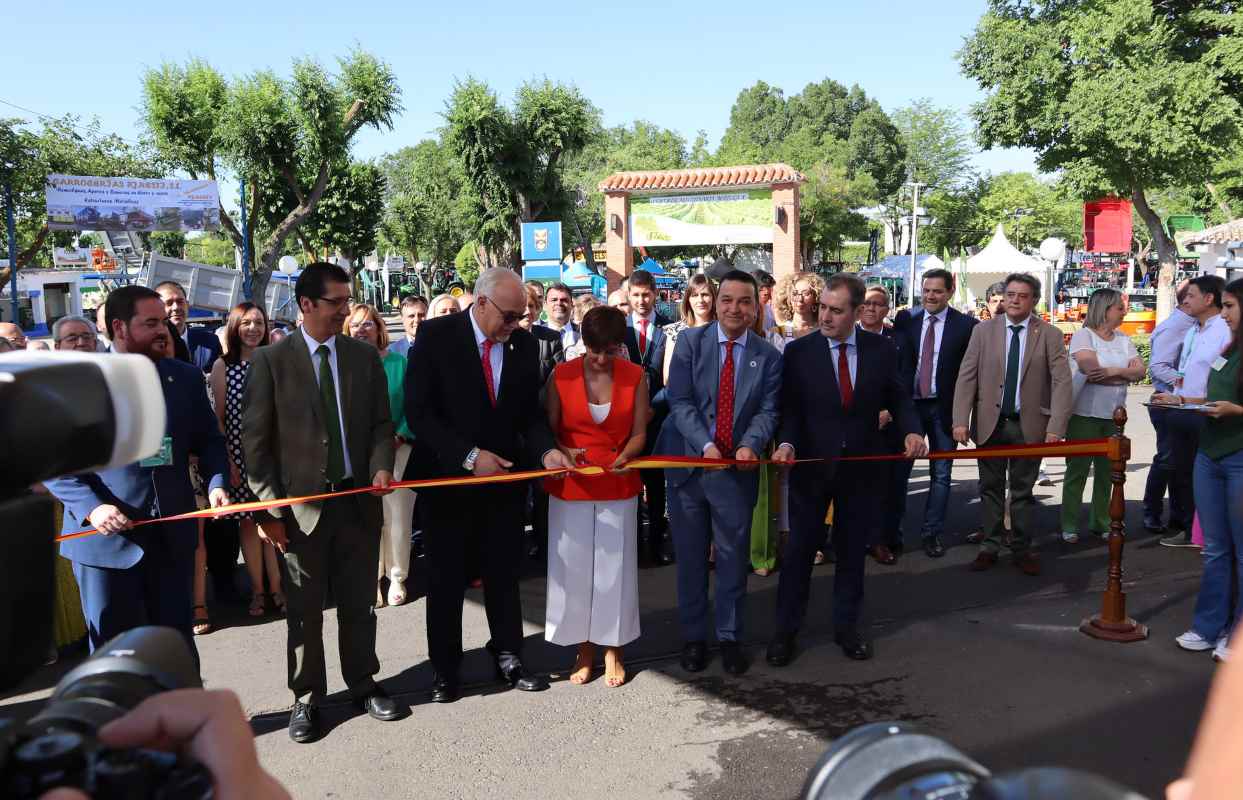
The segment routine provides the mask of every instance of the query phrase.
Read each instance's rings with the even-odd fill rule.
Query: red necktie
[[[639,323],[641,327],[639,335],[639,347],[641,356],[646,353],[647,345],[647,328],[649,324],[649,320],[640,318]]]
[[[734,404],[734,379],[735,371],[732,353],[735,342],[725,341],[726,352],[721,371],[717,405],[715,443],[722,456],[728,458],[732,452]]]
[[[491,403],[495,408],[497,400],[494,384],[494,377],[490,357],[490,353],[494,344],[490,339],[486,339],[483,343],[482,360],[482,366],[489,397]]]
[[[853,390],[847,354],[847,343],[839,343],[837,347],[838,351],[838,379],[843,410],[850,410],[853,399]]]

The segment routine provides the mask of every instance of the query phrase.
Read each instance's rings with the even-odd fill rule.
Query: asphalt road
[[[555,677],[550,691],[534,694],[506,691],[492,681],[481,592],[469,592],[465,616],[467,696],[451,706],[429,704],[423,600],[378,611],[380,679],[412,712],[402,721],[384,724],[359,715],[339,692],[327,707],[328,735],[313,745],[294,745],[285,734],[284,622],[273,618],[253,625],[239,606],[212,610],[222,629],[198,639],[206,682],[237,691],[252,719],[263,764],[299,797],[561,798],[600,795],[629,798],[796,798],[807,772],[832,739],[865,722],[899,719],[916,722],[996,771],[1039,765],[1073,766],[1098,772],[1155,798],[1183,766],[1215,667],[1208,655],[1182,653],[1172,641],[1188,625],[1198,583],[1198,554],[1161,547],[1140,525],[1143,482],[1153,450],[1153,433],[1135,392],[1130,396],[1133,455],[1127,485],[1126,584],[1130,614],[1152,627],[1148,641],[1126,645],[1099,642],[1077,632],[1080,620],[1098,610],[1106,564],[1105,546],[1097,540],[1066,548],[1055,536],[1064,462],[1054,458],[1047,465],[1056,485],[1038,488],[1037,529],[1049,532],[1038,545],[1045,569],[1040,578],[1025,577],[1006,563],[982,575],[965,569],[976,549],[962,540],[979,522],[975,464],[956,463],[945,559],[930,560],[916,547],[893,568],[869,562],[866,609],[877,657],[869,662],[847,661],[832,642],[829,620],[833,567],[817,567],[803,649],[794,663],[781,671],[763,663],[763,646],[772,628],[777,578],[750,578],[746,628],[753,668],[742,678],[726,676],[716,660],[696,677],[679,669],[674,567],[640,572],[643,636],[627,652],[633,679],[621,689],[607,689],[600,679],[579,687],[563,679],[573,653],[542,642],[543,565],[532,564],[522,585],[529,665]],[[16,713],[30,713],[66,667],[62,664],[31,677],[19,692],[0,701]],[[927,469],[915,469],[907,529],[913,529],[927,491]],[[330,657],[329,688],[344,690],[335,659]],[[328,611],[324,631],[331,654],[337,626]]]

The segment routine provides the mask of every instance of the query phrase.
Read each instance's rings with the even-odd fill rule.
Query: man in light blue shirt
[[[403,336],[394,340],[389,346],[389,352],[395,353],[404,357],[408,356],[409,349],[414,341],[419,324],[427,318],[428,312],[428,301],[423,297],[415,295],[403,299],[400,307],[401,319],[404,332]]]
[[[1173,385],[1173,391],[1163,393],[1181,399],[1186,398],[1201,400],[1207,395],[1207,383],[1211,367],[1231,341],[1231,333],[1220,313],[1225,282],[1223,278],[1213,275],[1200,275],[1188,283],[1179,308],[1195,322],[1185,330],[1180,346],[1176,369],[1171,376],[1167,342],[1161,341],[1163,353],[1160,364],[1154,371],[1154,377]],[[1170,505],[1185,517],[1179,520],[1171,519],[1172,535],[1161,540],[1162,545],[1174,547],[1193,547],[1190,531],[1195,508],[1191,477],[1204,418],[1192,411],[1159,411],[1166,417],[1165,424],[1170,440],[1170,465],[1167,478],[1173,498]]]
[[[1167,421],[1172,412],[1149,407],[1148,413],[1156,434],[1156,450],[1147,478],[1143,503],[1145,529],[1159,531],[1166,527],[1163,521],[1164,499],[1168,488],[1170,494],[1170,527],[1184,532],[1190,528],[1190,515],[1180,502],[1186,496],[1175,490],[1171,483],[1172,443]],[[1188,331],[1197,321],[1181,309],[1187,292],[1185,281],[1178,289],[1178,307],[1154,329],[1150,337],[1150,374],[1154,389],[1159,392],[1173,392],[1178,378],[1178,369],[1183,341]]]

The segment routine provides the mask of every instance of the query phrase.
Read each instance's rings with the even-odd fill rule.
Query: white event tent
[[[1042,295],[1047,293],[1047,282],[1050,278],[1051,265],[1043,260],[1023,253],[1010,243],[1005,235],[1003,225],[999,223],[992,239],[980,252],[966,259],[965,264],[956,259],[955,268],[961,288],[960,293],[965,292],[967,303],[971,305],[983,300],[988,287],[1009,274],[1017,272],[1030,274],[1040,279],[1042,286]]]

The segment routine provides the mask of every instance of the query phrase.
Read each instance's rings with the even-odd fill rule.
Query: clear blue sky
[[[960,75],[954,55],[984,9],[985,0],[859,2],[792,0],[775,16],[776,3],[688,0],[536,4],[474,0],[434,4],[360,0],[277,3],[264,0],[156,3],[145,5],[50,0],[5,4],[5,44],[0,50],[0,99],[52,116],[68,113],[99,117],[105,128],[128,138],[137,138],[141,71],[167,60],[205,59],[228,76],[268,67],[287,75],[292,58],[311,56],[331,66],[356,43],[390,63],[399,78],[405,110],[390,133],[364,132],[356,142],[356,156],[371,158],[433,135],[454,79],[474,74],[507,99],[522,81],[541,76],[576,84],[614,126],[639,118],[682,132],[689,142],[704,128],[715,146],[728,123],[729,111],[738,92],[760,78],[792,94],[827,76],[847,85],[858,83],[889,111],[922,96],[964,112],[980,95],[972,82]],[[995,151],[976,155],[976,166],[987,171],[1034,169],[1032,155],[1023,151]],[[0,104],[0,116],[23,116],[18,110]]]

